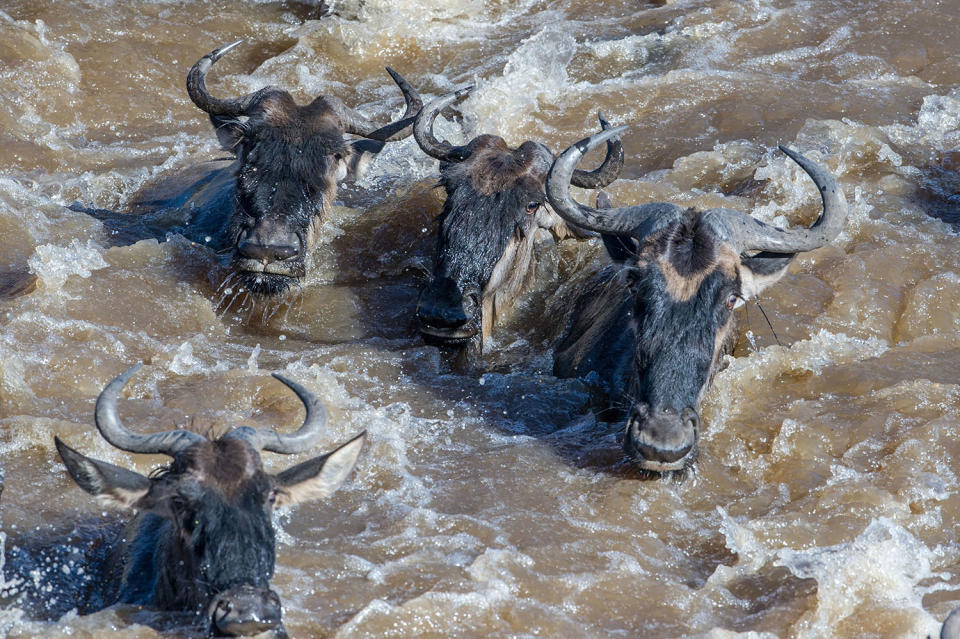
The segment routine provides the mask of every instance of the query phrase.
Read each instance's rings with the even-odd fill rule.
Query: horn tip
[[[139,371],[143,366],[143,362],[138,362],[124,370],[119,376],[118,374],[117,379],[121,380],[125,383]]]
[[[215,62],[230,51],[232,50],[242,43],[244,43],[242,39],[221,46],[210,53],[206,57]]]

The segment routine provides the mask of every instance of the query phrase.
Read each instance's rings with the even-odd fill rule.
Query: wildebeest
[[[87,457],[55,438],[56,447],[73,480],[83,489],[107,504],[137,511],[130,520],[106,526],[88,552],[89,565],[71,566],[77,561],[63,561],[63,571],[86,574],[81,586],[64,604],[54,584],[34,583],[37,558],[26,553],[11,556],[4,573],[8,583],[18,577],[26,584],[34,584],[36,591],[24,590],[25,608],[41,611],[42,616],[56,617],[75,607],[84,615],[115,604],[130,604],[162,610],[195,612],[213,635],[251,635],[271,629],[283,636],[280,597],[269,587],[275,563],[275,538],[271,511],[328,496],[342,483],[354,465],[365,438],[362,433],[330,453],[308,460],[272,476],[264,471],[259,451],[293,454],[306,452],[321,439],[327,418],[323,404],[303,386],[279,374],[273,375],[297,394],[307,408],[304,424],[293,434],[281,434],[270,428],[239,427],[214,440],[184,429],[144,435],[128,431],[119,418],[116,405],[119,392],[139,368],[138,364],[115,378],[104,389],[96,402],[95,421],[102,438],[122,451],[169,455],[173,462],[149,477],[115,465]],[[65,578],[57,568],[50,578]]]
[[[568,190],[572,171],[584,153],[621,131],[614,129],[591,136],[567,149],[554,164],[547,181],[547,194],[556,212],[570,223],[599,232],[614,265],[606,267],[579,297],[566,331],[554,351],[554,373],[562,377],[585,376],[595,371],[606,393],[628,411],[623,444],[626,454],[642,469],[659,472],[681,470],[695,463],[700,429],[698,409],[724,354],[731,352],[737,337],[734,308],[782,277],[795,254],[824,246],[840,233],[847,217],[847,204],[832,174],[793,150],[779,147],[811,177],[822,195],[823,213],[809,229],[783,229],[772,227],[746,214],[728,209],[693,210],[661,202],[621,208],[592,208],[573,201]]]
[[[149,237],[163,238],[169,232],[181,234],[228,257],[239,287],[262,297],[277,296],[299,282],[306,274],[308,254],[318,241],[318,230],[324,221],[340,180],[363,171],[370,158],[388,142],[410,136],[414,117],[423,105],[418,94],[396,71],[386,68],[404,95],[407,108],[401,120],[379,127],[334,96],[319,96],[305,106],[298,105],[288,91],[270,86],[236,98],[216,98],[207,90],[204,78],[212,65],[240,43],[235,41],[204,56],[189,71],[186,86],[191,100],[209,116],[222,148],[235,156],[234,160],[216,161],[189,168],[179,175],[164,179],[133,197],[129,215],[81,208],[104,221],[112,232],[134,240]],[[358,135],[365,139],[345,141],[344,134]]]
[[[530,281],[534,272],[534,244],[538,229],[548,230],[558,239],[583,232],[568,226],[546,205],[545,180],[554,159],[553,153],[542,143],[529,140],[512,150],[500,136],[486,134],[478,136],[463,146],[454,146],[435,137],[431,129],[438,113],[468,92],[469,88],[433,100],[416,116],[414,136],[424,152],[441,161],[441,185],[446,189],[446,199],[440,215],[432,280],[421,293],[417,307],[420,330],[428,341],[448,345],[468,343],[479,336],[481,342],[489,335],[496,318],[509,308]],[[602,165],[592,172],[575,170],[572,177],[573,184],[584,188],[603,187],[617,178],[624,162],[620,141],[612,140],[608,144],[606,157]],[[604,130],[609,126],[601,114],[600,121]]]

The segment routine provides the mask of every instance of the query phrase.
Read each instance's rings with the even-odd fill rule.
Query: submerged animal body
[[[317,244],[319,226],[324,222],[339,181],[362,172],[372,155],[380,151],[386,142],[408,137],[412,132],[413,118],[423,105],[417,93],[398,73],[386,68],[403,93],[407,110],[400,120],[380,127],[332,96],[319,96],[307,105],[298,105],[287,91],[270,86],[237,98],[221,99],[210,95],[204,81],[210,66],[240,43],[232,43],[201,58],[188,73],[187,88],[191,100],[209,116],[222,147],[236,158],[196,166],[162,180],[139,193],[131,203],[129,215],[95,210],[86,211],[103,220],[121,242],[177,233],[226,255],[240,287],[259,296],[277,296],[302,280],[306,274],[309,251]],[[364,139],[346,141],[344,134],[358,135]]]
[[[578,229],[567,225],[546,205],[545,180],[554,159],[553,153],[542,143],[528,140],[513,150],[499,136],[483,134],[460,147],[436,139],[431,131],[437,113],[467,93],[467,89],[434,100],[421,111],[415,121],[414,134],[419,145],[426,153],[441,161],[441,184],[446,191],[446,199],[440,216],[432,280],[422,292],[417,307],[417,316],[421,332],[428,341],[445,345],[457,345],[488,337],[496,318],[510,308],[517,297],[528,285],[534,272],[535,241],[540,233],[548,232],[558,239],[583,233]],[[608,143],[607,154],[603,164],[593,172],[575,171],[572,178],[574,184],[586,189],[606,186],[618,176],[623,163],[622,146],[615,140]],[[601,115],[600,120],[604,130],[609,126]]]
[[[618,132],[614,130],[594,135],[569,148],[554,164],[547,182],[547,192],[556,212],[570,223],[599,232],[613,264],[603,269],[577,300],[566,331],[554,350],[554,373],[562,377],[596,375],[608,397],[627,411],[623,446],[628,457],[642,469],[657,472],[681,471],[696,462],[700,429],[699,407],[724,354],[731,351],[737,339],[735,307],[782,278],[795,254],[823,247],[840,233],[847,217],[846,201],[832,174],[798,153],[781,147],[813,179],[823,198],[823,214],[809,229],[779,229],[763,223],[748,215],[728,209],[690,210],[665,202],[613,209],[603,196],[597,209],[575,203],[568,191],[571,172],[584,153]]]
[[[363,433],[330,453],[308,460],[273,476],[262,469],[261,450],[288,454],[305,452],[318,442],[327,420],[324,406],[306,388],[280,375],[274,375],[296,393],[308,411],[301,429],[287,436],[265,428],[240,427],[213,441],[184,429],[145,435],[127,431],[117,415],[116,402],[119,392],[140,366],[135,366],[116,378],[103,391],[97,401],[96,424],[101,434],[111,445],[129,452],[170,455],[172,464],[149,477],[85,456],[56,439],[57,450],[76,484],[105,503],[136,511],[134,517],[108,527],[86,544],[64,551],[64,543],[52,550],[35,549],[32,563],[30,552],[11,553],[4,571],[5,583],[23,583],[20,606],[42,616],[57,617],[75,607],[84,615],[115,604],[129,604],[164,610],[195,613],[211,634],[226,636],[249,635],[271,630],[283,636],[280,598],[268,584],[274,572],[275,548],[272,510],[327,496],[341,484],[355,464],[364,440]],[[37,557],[62,561],[63,572],[88,575],[81,589],[66,596],[35,576]]]

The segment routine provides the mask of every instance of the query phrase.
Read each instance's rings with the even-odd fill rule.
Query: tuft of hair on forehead
[[[639,261],[658,265],[658,269],[666,281],[667,291],[675,301],[687,301],[695,295],[706,278],[717,270],[732,278],[738,278],[737,262],[739,258],[734,250],[728,244],[718,241],[711,227],[703,221],[700,212],[690,209],[683,221],[672,224],[648,238],[639,256]]]
[[[684,220],[669,226],[650,238],[641,254],[642,259],[651,261],[655,260],[669,265],[680,277],[692,277],[710,270],[717,264],[719,253],[718,243],[711,229],[703,222],[699,213],[691,209]]]
[[[493,135],[480,135],[469,144],[469,156],[462,162],[452,165],[445,170],[444,182],[454,187],[466,180],[479,195],[492,195],[515,186],[522,186],[525,190],[544,191],[546,176],[550,166],[542,160],[538,145],[532,142],[526,142],[516,149],[511,149],[501,137]]]
[[[318,139],[324,142],[331,152],[343,150],[343,129],[338,116],[328,101],[322,96],[317,97],[308,104],[303,106],[298,105],[290,93],[284,90],[277,89],[266,92],[251,108],[250,114],[251,119],[259,120],[282,133],[282,137],[288,141],[295,142]]]
[[[258,451],[245,440],[238,438],[221,438],[198,443],[188,448],[177,455],[171,464],[156,475],[174,476],[187,475],[195,477],[214,490],[231,499],[240,492],[249,480],[263,472],[261,459]]]

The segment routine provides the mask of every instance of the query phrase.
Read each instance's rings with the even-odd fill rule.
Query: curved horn
[[[358,135],[370,139],[386,142],[403,139],[411,135],[414,118],[423,106],[419,93],[398,73],[389,67],[385,67],[387,71],[401,90],[405,100],[406,106],[405,112],[399,120],[383,126],[377,125],[355,110],[348,107],[338,100],[328,100],[336,112],[346,133]]]
[[[812,179],[821,193],[823,212],[816,222],[808,229],[781,229],[764,223],[742,212],[725,209],[716,209],[705,213],[713,215],[726,228],[729,241],[740,251],[765,251],[782,254],[790,254],[814,250],[825,245],[838,236],[844,226],[848,212],[846,200],[833,175],[828,171],[797,152],[780,145],[780,149],[802,168]]]
[[[224,55],[240,44],[243,40],[239,40],[214,50],[203,57],[194,64],[187,76],[186,87],[189,96],[196,106],[211,115],[218,116],[230,116],[234,117],[244,115],[254,101],[263,90],[232,99],[221,99],[213,97],[208,91],[205,85],[205,77],[211,66]]]
[[[953,610],[946,618],[941,629],[940,639],[960,639],[960,608]]]
[[[117,413],[116,401],[119,393],[133,375],[141,368],[142,364],[136,364],[115,378],[103,389],[97,400],[95,410],[95,423],[103,438],[116,448],[135,453],[162,454],[173,456],[196,442],[206,441],[201,435],[185,430],[175,430],[145,435],[131,432],[124,427]]]
[[[605,234],[620,235],[632,235],[640,225],[649,219],[675,215],[684,209],[673,204],[661,202],[651,203],[640,206],[595,209],[578,203],[570,196],[569,189],[572,174],[579,160],[590,150],[602,143],[623,133],[629,127],[619,126],[590,136],[576,143],[564,151],[555,161],[547,178],[547,195],[555,212],[567,221],[579,227]]]
[[[272,373],[274,377],[294,391],[303,403],[306,411],[306,416],[302,426],[292,434],[279,434],[272,428],[255,428],[243,427],[230,432],[229,436],[242,437],[259,450],[264,450],[284,454],[294,454],[304,452],[315,446],[320,441],[327,423],[327,412],[323,403],[310,391],[298,383],[278,373]]]
[[[454,146],[445,141],[440,141],[433,135],[433,124],[440,111],[469,93],[475,87],[469,86],[456,91],[434,99],[418,114],[414,126],[414,136],[421,149],[430,156],[443,162],[454,163],[465,159],[467,146]]]
[[[602,188],[613,182],[619,175],[623,167],[624,157],[622,143],[618,136],[607,141],[607,154],[601,166],[590,172],[578,169],[574,170],[570,183],[575,186],[589,189]],[[602,130],[610,129],[612,127],[599,110],[598,117]]]

